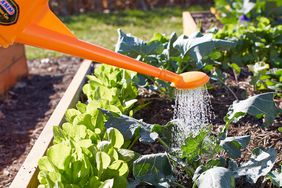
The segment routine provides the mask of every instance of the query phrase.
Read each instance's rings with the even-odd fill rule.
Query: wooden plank
[[[53,137],[53,125],[61,125],[64,121],[64,116],[67,109],[73,107],[79,99],[80,94],[83,86],[86,80],[86,75],[90,73],[91,69],[91,60],[85,60],[81,65],[79,69],[73,79],[62,98],[52,114],[50,118],[34,145],[16,176],[10,186],[10,188],[34,188],[38,186],[38,182],[37,177],[39,171],[37,165],[38,167],[38,161],[45,153],[47,149],[50,145],[52,141]]]
[[[191,12],[183,12],[183,34],[187,36],[191,36],[194,33],[199,31],[198,27],[190,13]]]
[[[14,86],[19,79],[25,76],[27,76],[28,72],[27,62],[25,54],[25,50],[24,45],[19,44],[15,44],[6,49],[2,48],[0,48],[0,58],[1,56],[0,63],[0,95],[3,94],[9,89]]]

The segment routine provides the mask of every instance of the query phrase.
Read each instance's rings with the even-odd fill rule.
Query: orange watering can
[[[158,78],[165,81],[172,82],[173,86],[179,89],[193,89],[203,85],[209,81],[209,77],[204,73],[195,71],[191,72],[187,72],[179,75],[172,72],[149,65],[128,57],[89,43],[77,39],[59,19],[53,14],[48,5],[48,0],[0,0],[0,46],[7,47],[15,42],[57,51],[102,63],[108,64]]]

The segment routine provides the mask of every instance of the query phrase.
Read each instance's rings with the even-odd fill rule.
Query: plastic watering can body
[[[46,1],[42,0],[31,1],[21,0],[13,1],[15,0],[0,0],[0,45],[5,47],[12,44],[15,40],[18,35],[25,29],[28,24],[29,26],[33,20],[34,22],[34,18],[38,18],[40,14],[39,14],[41,9],[45,6],[46,6]]]
[[[179,75],[172,72],[149,65],[128,57],[103,48],[77,39],[70,31],[53,13],[49,8],[48,1],[46,0],[0,0],[0,46],[6,47],[16,42],[38,47],[57,51],[102,63],[108,64],[158,78],[165,81],[172,82],[174,87],[181,89],[193,89],[201,86],[208,82],[209,78],[205,73],[195,71],[193,72],[187,72]]]

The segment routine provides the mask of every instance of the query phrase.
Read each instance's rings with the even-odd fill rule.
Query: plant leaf
[[[47,171],[54,172],[55,170],[54,166],[52,164],[49,160],[47,156],[45,156],[41,158],[40,159],[38,162],[39,169],[42,171]]]
[[[256,6],[256,3],[253,2],[249,0],[245,0],[243,1],[243,5],[241,11],[241,12],[246,15],[247,14]]]
[[[122,176],[117,176],[119,177],[115,177],[114,180],[114,184],[113,188],[119,188],[128,187],[127,184],[127,179],[126,178]]]
[[[68,109],[65,114],[65,118],[68,122],[72,123],[74,118],[78,115],[82,114],[81,113],[81,112],[75,109]]]
[[[133,166],[133,175],[138,182],[143,182],[148,183],[157,187],[169,187],[169,182],[173,180],[173,175],[172,168],[167,155],[166,153],[160,153],[156,154],[152,154],[140,156],[137,160],[134,161]]]
[[[271,171],[267,176],[268,180],[269,178],[273,184],[278,187],[282,187],[282,165],[280,170],[278,170],[278,169],[274,171]]]
[[[267,93],[265,93],[253,96],[248,98],[249,99],[238,101],[234,101],[232,105],[231,105],[225,118],[225,121],[228,123],[232,122],[236,122],[247,114],[251,115],[257,117],[255,116],[263,115],[265,119],[265,124],[267,125],[271,125],[277,115],[278,114],[282,112],[282,110],[276,107],[275,102],[274,104],[273,98],[275,93],[271,92]]]
[[[99,109],[99,110],[109,117],[105,124],[106,128],[108,128],[112,127],[118,129],[123,135],[126,141],[127,140],[131,140],[134,136],[134,135],[138,133],[139,135],[137,136],[140,136],[139,141],[146,144],[146,143],[150,143],[155,142],[158,137],[158,134],[153,132],[154,133],[151,132],[152,126],[151,124],[148,124],[136,119],[130,117],[125,115],[120,115],[103,109]]]
[[[88,184],[89,186],[87,187],[95,188],[99,188],[99,187],[101,184],[101,182],[97,176],[92,176]]]
[[[225,50],[230,48],[234,46],[236,44],[232,41],[230,41],[218,39],[214,39],[212,35],[213,34],[209,34],[203,35],[200,33],[196,33],[190,37],[183,35],[178,38],[173,45],[176,49],[178,49],[182,58],[184,58],[188,53],[192,58],[193,60],[197,62],[198,68],[202,68],[204,65],[202,62],[204,56],[207,56],[213,52],[217,50]]]
[[[109,128],[108,130],[107,128],[107,137],[113,146],[113,147],[117,148],[121,148],[124,143],[124,139],[122,134],[120,133],[118,129],[113,128]]]
[[[68,164],[70,160],[71,151],[71,147],[70,147],[63,143],[59,143],[61,144],[56,144],[50,147],[47,151],[47,156],[48,158],[58,169],[63,170],[65,169]]]
[[[129,171],[129,169],[127,163],[121,160],[116,160],[118,161],[115,161],[110,165],[108,169],[117,171],[118,172],[118,176],[127,176],[127,175]]]
[[[228,169],[221,167],[214,167],[202,173],[197,181],[197,186],[200,188],[235,188],[235,179],[232,172]]]
[[[131,150],[125,149],[119,149],[118,152],[120,159],[125,161],[128,162],[132,161],[135,157],[135,152]]]
[[[159,136],[168,146],[172,145],[172,134],[171,134],[173,126],[175,126],[176,122],[173,120],[169,122],[165,125],[159,125],[157,124],[153,125],[152,130],[152,132],[156,132]]]
[[[198,159],[205,158],[213,158],[221,149],[221,148],[213,136],[209,135],[209,134],[208,130],[206,130],[202,129],[198,134],[194,136],[192,135],[187,136],[187,137],[184,143],[181,148],[182,153],[182,157],[184,158],[192,164],[195,165],[201,161]]]
[[[114,179],[108,179],[100,185],[99,188],[113,188],[114,186]]]
[[[134,58],[137,58],[139,55],[144,56],[151,54],[158,54],[162,52],[163,51],[163,47],[161,42],[157,41],[154,41],[147,43],[144,41],[140,39],[129,34],[126,34],[119,29],[118,31],[119,37],[118,42],[117,42],[115,51],[122,54],[127,55]]]
[[[253,154],[250,158],[250,160],[244,163],[234,171],[236,177],[245,176],[247,177],[247,181],[251,183],[256,183],[256,182],[259,177],[267,175],[273,167],[276,157],[276,151],[272,148],[270,148],[266,150],[259,148],[257,148],[253,150]]]
[[[241,152],[240,149],[245,148],[246,148],[250,140],[250,135],[245,135],[247,136],[228,137],[223,140],[220,141],[220,144],[228,154],[231,158],[237,158],[241,156]]]
[[[107,153],[103,152],[100,152],[100,151],[96,153],[96,162],[98,171],[102,171],[104,169],[108,168],[108,166],[109,166],[111,162],[111,158],[110,157]]]

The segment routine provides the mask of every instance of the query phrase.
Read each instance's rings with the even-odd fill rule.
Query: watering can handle
[[[50,9],[47,0],[35,0],[29,3],[25,0],[0,0],[0,46],[6,47],[14,42],[25,44],[38,47],[57,51],[92,60],[97,62],[104,63],[127,69],[159,78],[163,80],[172,82],[176,79],[178,75],[168,71],[160,69],[114,52],[77,39],[70,31],[54,14]],[[7,15],[8,20],[4,20]],[[1,14],[5,11],[5,15]],[[6,7],[6,10],[2,9]]]
[[[164,69],[157,68],[148,64],[141,62],[127,56],[116,53],[112,51],[80,40],[72,36],[65,35],[45,28],[37,25],[31,25],[23,31],[23,33],[16,38],[16,42],[38,47],[57,51],[86,59],[89,59],[101,63],[103,63],[130,70],[143,74],[159,78],[159,79],[170,82],[174,82],[178,80],[178,75],[172,72],[168,71]]]
[[[57,51],[79,57],[92,60],[101,63],[103,63],[130,70],[158,78],[165,81],[172,82],[176,81],[178,79],[178,75],[169,71],[152,66],[123,55],[114,52],[106,49],[83,41],[76,38],[70,31],[50,10],[48,6],[44,6],[41,10],[40,15],[16,37],[15,41],[19,43],[27,44],[33,46]]]

